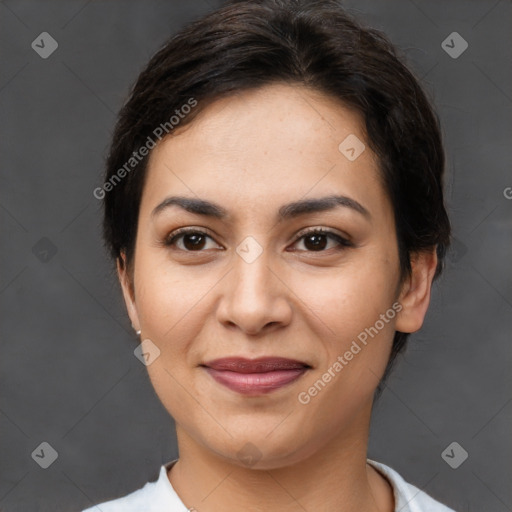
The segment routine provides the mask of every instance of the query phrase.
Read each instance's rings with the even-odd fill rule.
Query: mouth
[[[240,357],[230,357],[210,361],[201,365],[210,376],[218,383],[238,393],[255,396],[272,392],[292,383],[298,379],[312,367],[305,362],[279,357],[264,357],[256,359],[248,359]]]

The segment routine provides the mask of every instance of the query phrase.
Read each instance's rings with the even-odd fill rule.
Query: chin
[[[204,441],[204,445],[214,453],[230,463],[245,469],[268,470],[291,466],[307,458],[317,451],[320,446],[311,439],[300,435],[295,428],[287,429],[282,425],[278,427],[274,424],[273,429],[246,429],[236,432],[227,425],[226,429],[233,437],[227,435],[221,439],[209,439]]]

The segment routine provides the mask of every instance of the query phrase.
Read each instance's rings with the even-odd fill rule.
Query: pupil
[[[204,238],[202,235],[198,234],[187,234],[184,238],[183,242],[184,242],[185,247],[190,250],[191,249],[199,249],[203,247],[205,242]],[[190,243],[186,243],[190,241],[192,242]]]
[[[308,249],[310,248],[317,249],[324,249],[326,245],[326,239],[325,235],[319,234],[314,234],[307,237],[306,236],[305,244]],[[310,240],[314,240],[313,244],[309,247],[307,241]],[[322,242],[320,239],[323,239],[323,244]]]

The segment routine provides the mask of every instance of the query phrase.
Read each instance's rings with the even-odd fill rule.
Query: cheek
[[[348,335],[354,336],[366,327],[374,324],[377,319],[391,307],[395,297],[397,274],[389,258],[365,258],[361,257],[323,275],[315,274],[310,275],[298,274],[290,276],[294,283],[292,289],[311,313],[311,317],[322,321],[325,331],[331,336],[344,338]]]
[[[139,317],[145,339],[150,339],[160,350],[159,356],[146,368],[153,387],[163,405],[176,420],[184,421],[186,416],[194,413],[194,402],[190,400],[190,367],[197,362],[194,358],[195,350],[194,340],[198,339],[204,324],[202,317],[207,314],[208,296],[204,294],[208,288],[207,278],[191,278],[192,271],[173,268],[169,262],[160,262],[155,258],[140,256],[140,273],[136,278]]]
[[[302,399],[308,401],[305,410],[317,417],[324,418],[325,426],[335,429],[349,417],[356,415],[358,410],[366,405],[371,398],[387,364],[394,334],[394,275],[385,264],[380,268],[370,264],[366,269],[362,267],[340,270],[337,276],[331,275],[322,279],[314,278],[297,281],[297,295],[307,298],[307,306],[313,314],[309,315],[314,326],[309,328],[316,332],[319,341],[316,348],[320,364],[301,389]]]
[[[344,403],[349,409],[358,407],[370,398],[387,364],[394,334],[395,312],[392,307],[394,302],[398,266],[391,256],[383,257],[384,251],[370,250],[327,275],[296,279],[297,296],[304,297],[305,303],[313,314],[308,315],[312,323],[311,330],[315,331],[320,342],[317,347],[320,365],[307,386],[317,386],[316,382],[327,372],[325,376],[329,383],[322,392],[311,409],[323,415],[334,403]],[[338,413],[341,418],[347,411]]]
[[[215,282],[212,275],[201,277],[193,267],[185,268],[179,268],[163,258],[154,256],[141,254],[139,260],[139,274],[136,273],[137,297],[138,302],[137,307],[142,322],[149,331],[158,339],[163,340],[174,331],[178,330],[191,323],[183,320],[194,316],[201,307],[202,299]]]

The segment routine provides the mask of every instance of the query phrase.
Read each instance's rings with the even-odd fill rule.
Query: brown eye
[[[201,234],[197,233],[186,234],[182,235],[184,247],[188,250],[194,250],[203,248],[206,242],[205,236]]]
[[[328,237],[324,234],[313,233],[304,237],[304,243],[305,247],[309,250],[324,250],[327,245],[328,241]]]
[[[166,239],[165,244],[167,246],[175,246],[180,250],[188,252],[201,252],[207,244],[208,240],[213,240],[210,236],[203,232],[198,230],[188,229],[182,229],[173,233]]]
[[[341,250],[346,247],[352,246],[351,242],[332,231],[317,228],[304,233],[297,239],[296,243],[302,241],[304,245],[306,252],[322,252],[333,247],[328,247],[329,241],[334,242],[334,248]]]

